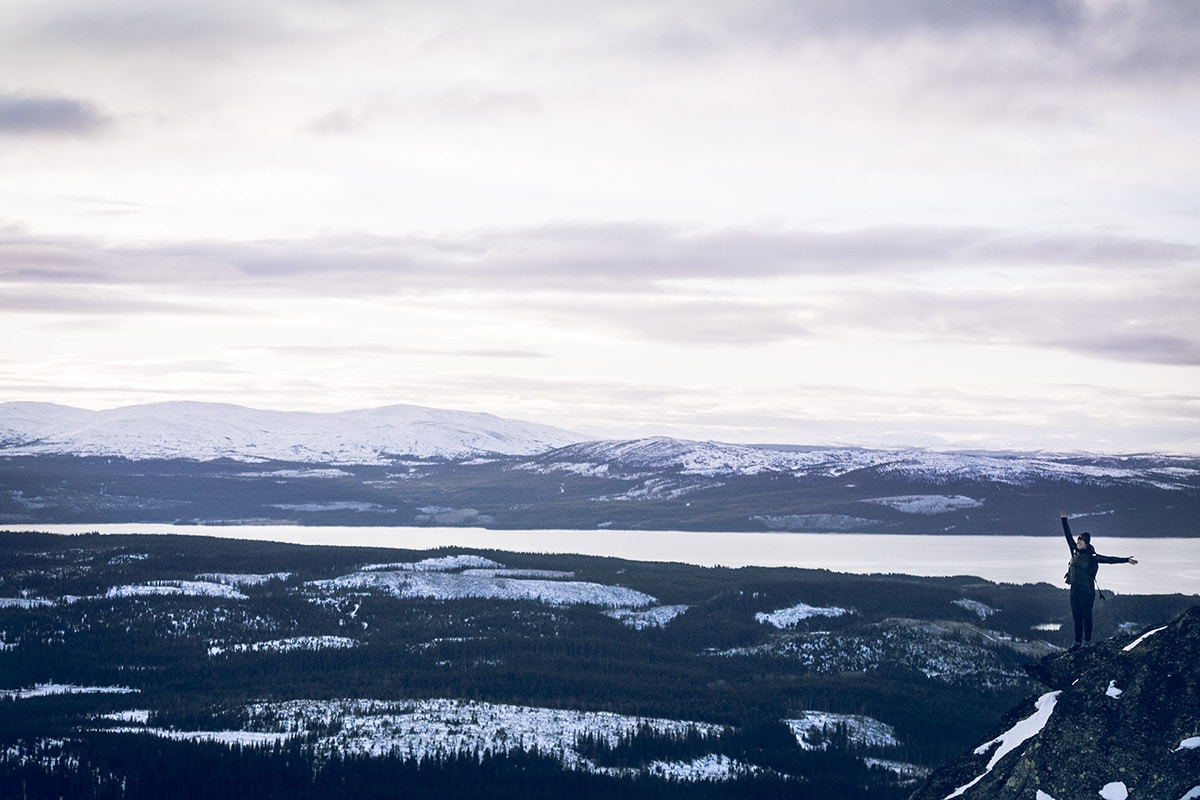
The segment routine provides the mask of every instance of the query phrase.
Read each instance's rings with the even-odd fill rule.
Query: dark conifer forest
[[[1049,585],[1000,585],[969,577],[859,576],[790,568],[711,568],[594,557],[455,550],[416,552],[389,549],[304,546],[187,536],[53,535],[0,532],[0,798],[162,798],[679,797],[902,798],[929,769],[956,756],[1034,687],[1021,666],[1063,645],[1062,624],[1070,619],[1065,592]],[[1197,601],[1195,596],[1112,596],[1097,612],[1098,637],[1129,635],[1174,616]]]

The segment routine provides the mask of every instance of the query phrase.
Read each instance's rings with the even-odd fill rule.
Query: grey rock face
[[[1134,637],[1118,637],[1080,650],[1049,656],[1025,667],[1028,673],[1051,690],[1010,711],[997,728],[996,737],[933,773],[913,796],[913,800],[938,800],[955,797],[970,798],[1047,800],[1108,799],[1192,800],[1200,797],[1200,606],[1194,607],[1162,627],[1152,629]]]

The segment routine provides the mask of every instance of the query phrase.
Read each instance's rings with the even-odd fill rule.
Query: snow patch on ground
[[[141,690],[128,687],[114,686],[103,687],[95,686],[85,686],[65,684],[36,684],[33,689],[0,690],[0,699],[11,699],[16,700],[55,695],[72,694],[125,694],[136,693]]]
[[[1178,752],[1182,750],[1191,749],[1196,749],[1200,748],[1200,736],[1192,737],[1182,740],[1174,752]]]
[[[285,511],[291,511],[308,513],[335,512],[349,511],[354,512],[374,512],[385,511],[393,514],[395,510],[377,504],[363,501],[334,501],[323,503],[279,504],[271,504],[270,507]]]
[[[1098,795],[1105,800],[1127,800],[1129,794],[1126,785],[1122,782],[1110,782],[1101,788]]]
[[[289,572],[278,572],[266,574],[243,574],[209,573],[198,575],[194,578],[198,581],[204,581],[237,586],[259,586],[274,580],[285,582],[290,579],[293,573]]]
[[[1108,697],[1115,698],[1119,698],[1123,693],[1123,691],[1115,686],[1115,679],[1110,681],[1105,693]]]
[[[836,617],[854,613],[850,610],[836,607],[815,607],[801,603],[794,606],[768,613],[760,612],[755,614],[755,620],[761,624],[769,624],[777,628],[784,629],[795,625],[803,620],[815,617]]]
[[[454,555],[441,557],[432,557],[416,562],[404,562],[381,564],[372,564],[361,567],[360,572],[379,571],[396,571],[441,572],[459,570],[471,568],[484,569],[502,569],[504,565],[487,558],[471,555]]]
[[[819,711],[805,711],[800,718],[784,720],[795,736],[799,745],[805,750],[822,750],[828,747],[829,737],[840,729],[844,729],[847,737],[852,744],[867,747],[895,747],[900,745],[893,727],[868,716],[841,714]]]
[[[18,608],[29,609],[37,607],[53,606],[55,601],[41,598],[23,598],[25,597],[13,598],[5,597],[0,599],[0,608]]]
[[[209,647],[207,653],[211,657],[229,653],[246,653],[306,651],[315,651],[325,649],[346,649],[356,647],[359,643],[355,640],[347,637],[333,636],[302,636],[283,639],[250,643],[227,645],[214,645]]]
[[[217,597],[226,599],[241,600],[249,599],[246,595],[226,584],[204,581],[163,580],[139,585],[129,585],[109,588],[105,595],[106,598],[179,595]]]
[[[978,601],[967,599],[959,599],[952,602],[961,607],[978,615],[981,620],[985,620],[988,617],[998,612],[998,610]]]
[[[477,577],[535,578],[553,580],[569,580],[575,577],[575,573],[571,571],[543,570],[532,569],[466,569],[460,574]]]
[[[642,630],[653,627],[663,627],[675,618],[688,610],[689,606],[685,605],[670,605],[666,606],[658,606],[640,611],[624,608],[611,609],[603,613],[618,620],[624,624],[637,630]]]
[[[100,717],[102,719],[129,724],[146,725],[149,721],[151,711],[144,709],[134,709],[105,714]]]
[[[969,508],[979,507],[984,504],[980,501],[960,495],[949,496],[945,495],[907,495],[901,496],[874,498],[863,501],[885,506],[904,513],[934,515]]]

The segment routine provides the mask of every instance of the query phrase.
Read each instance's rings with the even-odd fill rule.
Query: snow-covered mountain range
[[[245,461],[277,460],[316,463],[384,464],[398,455],[455,459],[489,455],[531,455],[586,438],[549,426],[505,419],[487,414],[442,410],[407,405],[334,413],[283,412],[251,409],[234,405],[190,402],[169,402],[94,411],[47,403],[12,402],[0,404],[0,453],[15,455],[56,454],[114,456],[136,459],[182,458],[202,461],[223,458]]]
[[[600,442],[557,428],[482,414],[403,406],[327,414],[263,411],[228,405],[182,402],[93,411],[41,403],[0,403],[0,524],[124,521],[237,522],[338,525],[466,525],[501,528],[564,529],[769,530],[802,532],[1017,533],[1056,522],[1059,508],[1086,515],[1093,534],[1200,536],[1200,458],[1162,454],[1110,455],[731,444],[660,437]]]

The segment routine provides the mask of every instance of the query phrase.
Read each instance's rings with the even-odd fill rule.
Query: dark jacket
[[[1099,555],[1090,544],[1085,549],[1079,549],[1071,533],[1067,518],[1063,517],[1061,520],[1065,537],[1071,553],[1071,558],[1065,578],[1070,585],[1073,594],[1077,592],[1089,593],[1094,591],[1096,575],[1100,564],[1126,563],[1128,558]]]

